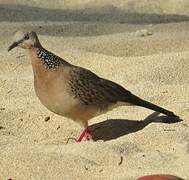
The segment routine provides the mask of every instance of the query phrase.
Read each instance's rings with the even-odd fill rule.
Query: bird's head
[[[25,49],[29,49],[40,46],[40,43],[36,33],[32,31],[33,32],[27,32],[17,31],[14,36],[13,41],[13,43],[8,47],[8,51],[9,51],[18,46]]]

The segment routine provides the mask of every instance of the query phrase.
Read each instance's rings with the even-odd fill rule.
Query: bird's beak
[[[8,51],[9,51],[18,46],[19,43],[18,42],[14,42],[8,47]]]

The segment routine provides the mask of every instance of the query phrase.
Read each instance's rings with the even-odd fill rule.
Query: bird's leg
[[[83,130],[82,130],[79,136],[76,141],[76,142],[80,142],[84,139],[85,140],[92,140],[92,130],[88,127],[87,127]]]

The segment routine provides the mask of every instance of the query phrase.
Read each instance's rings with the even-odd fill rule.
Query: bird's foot
[[[88,128],[86,128],[83,130],[81,132],[78,138],[77,138],[76,142],[81,142],[83,140],[89,140],[87,141],[92,140],[92,130],[87,127]]]

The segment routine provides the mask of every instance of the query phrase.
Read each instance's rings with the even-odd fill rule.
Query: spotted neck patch
[[[37,56],[43,63],[46,67],[48,69],[55,69],[62,64],[69,64],[61,58],[50,52],[43,48],[39,48],[37,51]]]

